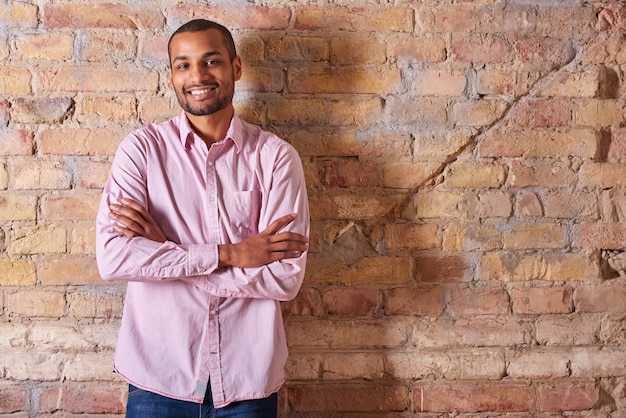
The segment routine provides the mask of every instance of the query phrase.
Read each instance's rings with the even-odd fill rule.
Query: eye
[[[176,69],[180,70],[184,70],[188,68],[189,66],[189,65],[185,63],[182,63],[177,66],[176,65]]]
[[[216,66],[220,64],[220,62],[219,60],[211,59],[209,60],[207,60],[206,63],[207,66]]]

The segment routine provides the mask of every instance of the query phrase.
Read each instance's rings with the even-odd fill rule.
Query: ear
[[[233,60],[232,64],[233,66],[234,77],[235,81],[237,81],[241,79],[242,73],[242,65],[241,60],[239,56],[236,56]]]

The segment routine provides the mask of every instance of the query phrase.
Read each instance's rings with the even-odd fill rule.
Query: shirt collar
[[[226,134],[223,140],[232,140],[236,147],[238,152],[242,149],[244,138],[243,132],[244,130],[242,121],[236,113],[234,114]],[[195,133],[184,111],[182,111],[179,117],[179,125],[180,139],[183,145],[187,145],[193,140]]]

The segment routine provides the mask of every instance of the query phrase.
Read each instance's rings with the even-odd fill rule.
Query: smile
[[[215,87],[211,87],[211,88],[198,89],[194,90],[190,90],[189,93],[195,96],[198,96],[209,93],[215,90],[216,89]]]

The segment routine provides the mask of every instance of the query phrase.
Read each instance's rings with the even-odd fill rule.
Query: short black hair
[[[170,54],[170,45],[175,35],[186,32],[199,32],[211,29],[217,29],[222,34],[223,40],[229,54],[229,57],[232,62],[237,55],[235,43],[231,33],[226,27],[216,22],[203,19],[194,19],[180,26],[171,36],[168,42],[168,57]],[[170,57],[170,63],[171,61],[171,55]]]

